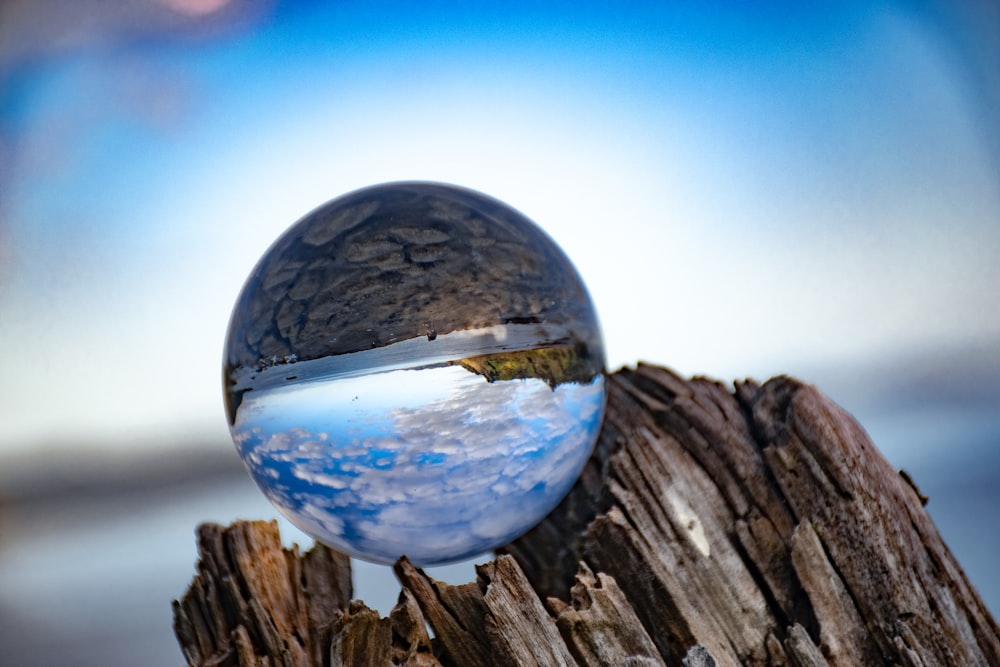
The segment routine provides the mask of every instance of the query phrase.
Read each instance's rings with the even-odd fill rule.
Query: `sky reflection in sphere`
[[[232,437],[253,479],[272,503],[297,526],[330,546],[368,560],[392,562],[404,554],[423,566],[464,559],[505,544],[538,522],[566,495],[585,464],[599,432],[605,398],[604,353],[596,314],[578,274],[560,249],[531,222],[502,203],[467,190],[430,183],[400,183],[361,190],[324,205],[298,222],[270,248],[249,278],[235,307],[227,339],[225,367],[226,399]]]

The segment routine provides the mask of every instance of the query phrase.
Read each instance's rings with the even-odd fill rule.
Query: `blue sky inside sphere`
[[[107,447],[190,436],[225,438],[219,371],[223,337],[235,297],[257,259],[285,228],[324,201],[361,186],[401,179],[441,180],[480,190],[520,210],[551,234],[577,266],[600,313],[611,369],[642,359],[722,379],[855,368],[935,350],[974,351],[999,364],[1000,311],[992,306],[1000,279],[1000,157],[998,153],[996,48],[987,37],[996,14],[973,3],[953,7],[928,3],[780,3],[767,8],[735,3],[637,4],[627,9],[584,3],[487,8],[440,3],[306,3],[163,0],[112,13],[89,0],[35,23],[28,8],[0,26],[0,339],[7,353],[0,379],[0,445],[7,451],[100,444]]]
[[[605,379],[598,377],[588,384],[564,383],[551,387],[539,378],[489,381],[459,366],[437,366],[332,380],[315,380],[245,394],[232,435],[254,481],[292,523],[328,545],[368,560],[392,563],[404,554],[417,564],[439,564],[467,559],[505,544],[540,521],[567,493],[587,461],[599,431],[605,396]]]

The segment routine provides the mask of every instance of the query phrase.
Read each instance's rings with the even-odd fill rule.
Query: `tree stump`
[[[398,604],[386,619],[351,597],[349,559],[319,544],[304,555],[281,547],[276,524],[258,522],[199,526],[199,569],[186,595],[174,604],[174,629],[190,666],[348,665],[791,665],[1000,665],[1000,630],[938,533],[913,482],[886,462],[854,419],[811,386],[787,377],[736,384],[734,391],[706,378],[686,380],[661,367],[641,365],[611,375],[608,408],[598,445],[572,492],[544,521],[477,570],[477,580],[460,586],[434,581],[404,558],[394,566],[402,586]]]

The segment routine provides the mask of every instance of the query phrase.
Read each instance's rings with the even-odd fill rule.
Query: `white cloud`
[[[321,440],[311,433],[331,433],[321,414],[316,423],[272,434],[249,418],[236,433],[257,479],[270,483],[273,468],[285,468],[279,481],[268,488],[269,495],[298,526],[332,545],[363,556],[392,560],[404,553],[422,564],[468,556],[498,546],[542,518],[575,480],[591,449],[603,400],[603,379],[588,386],[565,384],[554,391],[539,380],[488,383],[456,366],[427,371],[427,382],[455,387],[445,398],[434,397],[423,406],[388,410],[380,415],[367,412],[361,420],[339,419],[352,427]],[[263,411],[252,414],[267,426],[275,426]]]

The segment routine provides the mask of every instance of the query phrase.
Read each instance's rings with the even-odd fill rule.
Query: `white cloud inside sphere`
[[[267,393],[248,394],[247,415],[241,417],[234,435],[254,476],[287,517],[337,548],[390,562],[405,552],[413,561],[429,563],[466,557],[504,543],[545,515],[571,485],[588,457],[603,412],[604,380],[599,378],[587,386],[568,382],[553,389],[539,379],[490,382],[459,367],[451,366],[420,370],[425,386],[452,387],[445,396],[430,391],[431,398],[419,407],[373,409],[361,399],[337,405],[329,399],[354,394],[348,379],[339,387],[325,387],[323,382],[296,389],[300,416],[311,414],[310,422],[275,433],[268,431],[277,423],[268,420]],[[385,387],[392,384],[394,375],[411,371],[381,374]],[[340,429],[330,429],[332,418]]]

